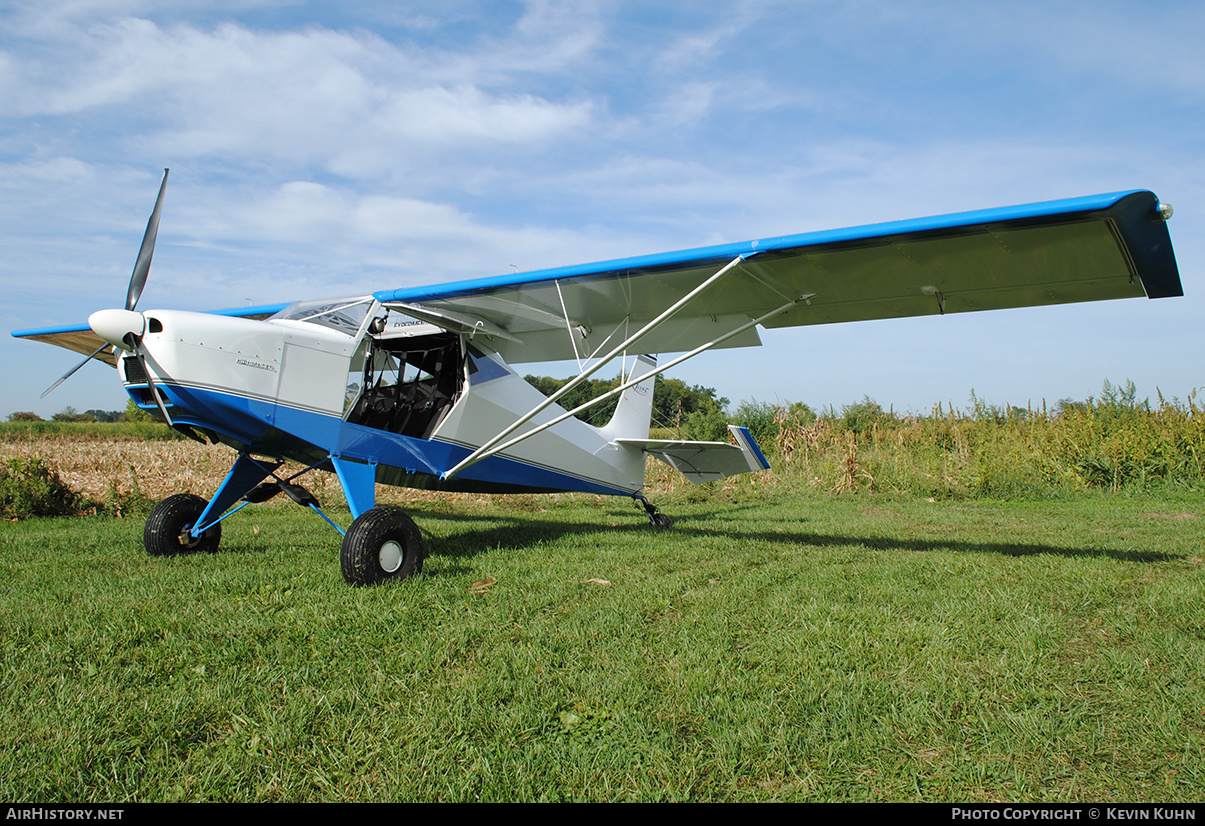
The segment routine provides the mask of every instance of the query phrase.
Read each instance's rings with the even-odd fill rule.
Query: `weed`
[[[743,403],[737,420],[752,426],[757,439],[770,458],[777,479],[811,480],[820,489],[840,493],[855,491],[890,491],[945,498],[988,497],[1056,498],[1087,490],[1151,490],[1168,485],[1194,489],[1205,486],[1202,457],[1205,452],[1205,411],[1197,407],[1195,390],[1185,403],[1160,397],[1158,407],[1136,399],[1132,381],[1118,387],[1106,381],[1100,399],[1064,400],[1051,410],[989,405],[971,393],[971,407],[964,413],[937,405],[929,415],[895,414],[868,398],[813,419],[794,406]]]
[[[44,460],[9,457],[0,467],[0,509],[5,519],[19,519],[41,516],[58,516],[73,515],[90,508],[95,509],[96,504],[64,483],[56,472]]]
[[[155,504],[155,499],[144,494],[139,483],[137,471],[131,463],[129,467],[131,484],[128,489],[121,488],[115,480],[110,480],[106,500],[106,509],[114,515],[120,517],[149,514]]]

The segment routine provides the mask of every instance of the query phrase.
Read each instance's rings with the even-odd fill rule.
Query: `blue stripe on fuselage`
[[[631,495],[628,491],[556,469],[541,467],[497,455],[482,461],[447,481],[440,476],[470,454],[470,449],[445,442],[415,438],[348,423],[333,416],[265,402],[211,390],[156,383],[172,402],[171,414],[174,421],[218,433],[241,449],[252,453],[281,456],[311,465],[332,454],[343,458],[378,465],[377,479],[385,483],[418,488],[502,492],[585,492],[606,495]]]

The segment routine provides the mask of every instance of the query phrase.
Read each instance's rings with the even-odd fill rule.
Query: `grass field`
[[[1205,607],[1201,544],[1205,499],[1191,489],[1065,495],[1048,501],[953,500],[875,492],[832,495],[758,476],[702,489],[662,481],[654,499],[676,520],[672,530],[653,532],[629,501],[581,496],[534,497],[412,496],[406,500],[431,549],[423,574],[397,585],[353,590],[339,576],[337,533],[293,505],[256,506],[225,522],[222,549],[215,555],[151,559],[141,548],[141,518],[32,519],[0,526],[1,798],[30,801],[326,800],[1199,801],[1205,798]]]

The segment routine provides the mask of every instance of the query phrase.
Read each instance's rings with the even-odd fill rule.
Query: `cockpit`
[[[428,438],[459,395],[464,383],[465,357],[460,336],[382,306],[371,295],[298,302],[273,315],[268,321],[313,324],[358,339],[347,367],[344,419],[349,423],[419,438]]]

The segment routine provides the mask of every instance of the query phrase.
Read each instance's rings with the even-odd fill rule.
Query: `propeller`
[[[142,336],[145,330],[145,320],[142,315],[134,311],[148,278],[156,240],[169,169],[165,169],[154,207],[147,226],[129,284],[124,310],[102,310],[89,316],[89,327],[107,342],[66,373],[42,394],[43,398],[65,381],[84,365],[108,348],[121,349],[134,354],[140,360],[152,396],[168,424],[173,424],[162,401],[147,366],[145,353],[141,344]]]
[[[112,346],[107,342],[89,355],[82,361],[68,371],[42,393],[40,398],[44,398],[86,364],[102,352]]]
[[[128,290],[125,309],[132,311],[136,306],[147,280],[156,241],[162,206],[169,170],[165,169],[164,175],[159,190],[154,208],[150,217],[132,274]]]

